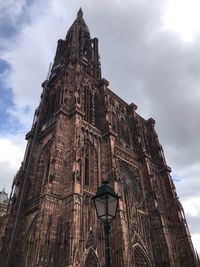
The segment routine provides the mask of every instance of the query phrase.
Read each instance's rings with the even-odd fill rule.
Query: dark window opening
[[[87,153],[85,160],[85,178],[84,176],[85,179],[84,184],[87,186],[89,186],[89,156]]]

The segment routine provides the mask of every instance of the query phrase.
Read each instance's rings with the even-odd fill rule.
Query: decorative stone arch
[[[87,251],[85,259],[85,263],[84,267],[100,267],[100,264],[97,256],[94,250],[94,249],[91,248]]]
[[[142,249],[142,246],[138,243],[137,243],[133,245],[133,259],[134,265],[132,266],[137,267],[151,267],[153,266],[149,257],[147,253],[143,247]]]

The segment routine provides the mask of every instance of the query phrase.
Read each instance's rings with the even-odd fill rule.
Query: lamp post
[[[115,192],[113,188],[109,185],[108,181],[103,181],[101,186],[97,188],[97,190],[96,195],[92,198],[94,202],[95,210],[96,208],[97,217],[102,221],[104,225],[105,245],[105,267],[111,267],[111,258],[110,237],[110,224],[112,221],[116,216],[119,198],[119,197]]]

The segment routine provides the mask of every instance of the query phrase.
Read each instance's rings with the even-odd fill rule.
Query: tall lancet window
[[[85,87],[84,90],[84,99],[85,115],[85,120],[88,122],[93,124],[94,122],[94,100],[93,93],[91,91],[88,87]]]
[[[87,144],[86,147],[85,154],[84,165],[83,184],[86,186],[93,187],[97,186],[98,176],[97,155],[95,150],[92,144]]]
[[[89,153],[88,152],[90,151],[86,151],[85,160],[85,171],[84,180],[84,184],[87,186],[89,186],[89,177],[90,173],[89,172],[90,168],[89,163]]]

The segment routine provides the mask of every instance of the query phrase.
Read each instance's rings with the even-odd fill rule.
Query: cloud
[[[200,7],[200,4],[198,0],[169,0],[169,4],[168,9],[165,16],[166,24],[165,28],[167,29],[171,29],[176,32],[180,34],[185,41],[191,41],[194,37],[199,31],[200,27],[200,20],[198,11]]]
[[[23,139],[24,141],[24,137],[21,133],[20,135],[10,135],[5,138],[4,137],[0,137],[0,168],[1,172],[0,177],[0,189],[1,191],[3,187],[6,187],[6,191],[10,194],[10,190],[14,176],[19,168],[20,164],[20,163],[23,159],[23,154],[25,145],[24,144]]]
[[[183,202],[184,209],[186,213],[193,217],[197,217],[200,213],[200,197],[193,197],[193,198],[186,200]]]
[[[200,243],[200,234],[193,234],[192,237],[192,239],[194,247],[198,248]],[[199,250],[197,250],[198,252],[199,255]]]
[[[1,1],[0,4],[0,32],[1,42],[0,47],[4,47],[4,42],[6,38],[10,37],[18,31],[20,27],[22,21],[24,20],[25,16],[23,16],[25,13],[26,1],[24,0],[16,0],[18,1],[12,0],[9,0],[5,1]]]
[[[0,19],[9,18],[9,19],[12,23],[16,22],[17,19],[21,14],[26,4],[26,0],[17,0],[19,1],[12,0],[8,0],[6,1],[1,1],[0,4]]]

